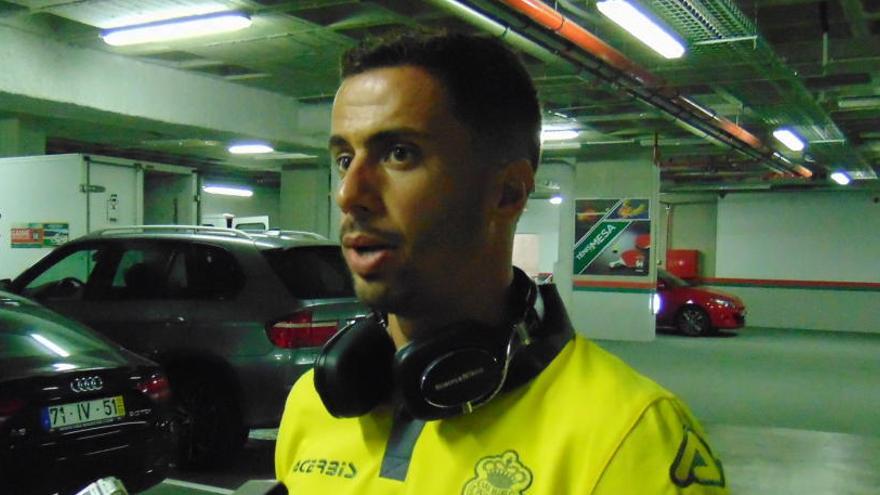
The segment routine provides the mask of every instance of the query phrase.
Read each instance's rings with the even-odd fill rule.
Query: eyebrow
[[[390,141],[403,138],[416,139],[424,139],[430,137],[429,133],[409,127],[402,127],[381,131],[372,135],[367,140],[367,145],[370,146],[378,143]],[[347,140],[340,135],[333,135],[329,138],[328,147],[330,148],[347,146],[349,144]]]

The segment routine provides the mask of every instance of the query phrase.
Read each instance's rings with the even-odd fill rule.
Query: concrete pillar
[[[559,217],[559,239],[557,261],[554,271],[554,280],[557,285],[561,297],[567,308],[573,304],[572,276],[573,266],[573,256],[571,248],[575,243],[574,235],[573,220],[575,213],[575,200],[577,196],[575,189],[575,175],[576,165],[573,159],[552,163],[542,164],[541,168],[546,172],[544,176],[560,185],[560,191],[563,201],[558,207]]]
[[[330,224],[331,181],[329,168],[324,159],[319,159],[318,163],[310,164],[301,164],[285,166],[281,174],[281,203],[280,224],[283,229],[308,231],[318,233],[332,239],[336,238],[337,233],[335,229],[331,231]]]
[[[46,148],[46,136],[44,131],[18,118],[7,118],[5,119],[0,119],[0,157],[25,156],[44,155]]]
[[[587,212],[587,202],[574,205],[584,211],[572,211],[571,216],[561,224],[563,232],[569,232],[561,237],[560,251],[565,253],[561,266],[568,266],[572,274],[573,293],[568,308],[576,330],[589,337],[624,340],[652,340],[655,335],[655,320],[652,308],[652,302],[656,281],[656,237],[659,230],[659,169],[654,166],[649,151],[636,154],[626,160],[579,163],[576,169],[574,185],[575,200],[593,200]],[[595,240],[587,231],[588,222],[581,224],[580,234],[585,240],[575,252],[576,215],[581,214],[585,219],[592,213],[599,213],[595,220],[602,218],[602,204],[609,204],[609,216],[604,219],[626,227],[611,234],[609,243],[603,248],[598,247],[579,259],[582,263],[599,253],[581,274],[576,273],[576,257],[584,254],[586,243]],[[612,212],[615,202],[630,199],[634,205],[647,201],[648,208],[647,217],[650,227],[643,221],[635,220],[638,216],[629,217],[630,221]],[[643,256],[642,269],[632,269],[619,263],[626,251],[637,251]],[[640,249],[635,242],[637,229],[643,229],[651,235],[650,249]],[[561,239],[572,239],[575,243],[566,242]],[[603,245],[600,241],[593,246]],[[594,233],[601,232],[601,226]]]

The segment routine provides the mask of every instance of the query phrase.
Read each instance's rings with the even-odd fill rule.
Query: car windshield
[[[354,291],[350,275],[338,246],[306,246],[299,247],[267,249],[263,251],[271,266],[294,296],[301,299],[342,298],[354,297]]]
[[[669,286],[674,287],[688,287],[692,285],[684,280],[668,272],[660,270],[659,275]]]
[[[41,317],[30,308],[9,309],[0,307],[0,359],[37,358],[63,358],[75,355],[98,353],[113,353],[114,351],[106,342],[73,322],[68,325]]]

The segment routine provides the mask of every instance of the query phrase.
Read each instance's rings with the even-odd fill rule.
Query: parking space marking
[[[186,488],[224,495],[230,495],[234,493],[234,490],[208,485],[167,478],[162,483]]]

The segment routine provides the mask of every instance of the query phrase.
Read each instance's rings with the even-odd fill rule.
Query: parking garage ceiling
[[[166,79],[179,72],[181,83],[211,79],[210,91],[225,95],[208,110],[228,111],[228,118],[168,117],[161,113],[78,99],[79,89],[62,103],[49,94],[21,94],[25,89],[5,87],[0,76],[0,117],[14,117],[46,131],[49,152],[82,151],[215,168],[266,172],[322,159],[330,104],[338,82],[337,61],[341,53],[364,37],[395,28],[418,25],[500,35],[523,55],[538,85],[545,111],[545,123],[574,127],[582,131],[575,140],[547,144],[544,158],[615,159],[653,150],[666,191],[828,188],[830,172],[843,169],[856,179],[856,187],[873,187],[880,165],[880,0],[643,0],[641,4],[681,37],[688,50],[682,58],[670,61],[655,54],[599,13],[593,0],[526,1],[500,0],[372,0],[142,0],[0,0],[0,29],[77,53],[90,53],[138,65],[84,65],[77,70],[111,75],[124,87],[128,69],[151,65]],[[251,27],[234,33],[127,47],[110,47],[99,38],[100,30],[175,15],[193,15],[226,10],[246,11],[254,21]],[[225,148],[232,140],[249,138],[270,140],[277,152],[259,159],[232,157]],[[559,28],[563,23],[589,32],[622,57],[586,51]],[[794,153],[772,138],[772,132],[784,126],[793,130],[809,143],[804,151]],[[287,111],[281,116],[234,106],[229,99]],[[195,97],[173,102],[184,115],[191,101],[193,114],[204,113]],[[2,57],[27,57],[0,47]],[[540,10],[558,25],[541,24]],[[35,78],[53,77],[49,65]],[[119,95],[130,100],[140,93],[134,90]],[[292,120],[288,133],[284,128],[285,114]],[[45,65],[44,58],[25,62]],[[250,121],[268,118],[266,125]],[[236,129],[236,119],[248,124]]]

